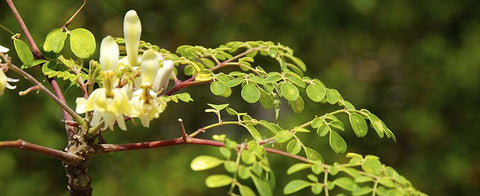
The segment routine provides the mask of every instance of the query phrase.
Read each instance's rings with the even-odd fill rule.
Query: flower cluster
[[[76,110],[77,113],[83,113],[93,111],[93,115],[90,124],[92,126],[96,126],[102,123],[103,119],[104,127],[113,130],[115,123],[123,130],[127,130],[124,120],[124,116],[140,118],[142,126],[148,127],[151,120],[158,118],[160,113],[163,112],[167,104],[165,100],[158,96],[166,89],[173,70],[173,61],[163,59],[162,55],[152,49],[146,50],[143,54],[139,56],[139,47],[141,31],[141,24],[137,14],[133,9],[126,13],[124,21],[124,37],[127,56],[120,58],[118,45],[114,38],[110,36],[105,37],[101,43],[99,60],[101,68],[100,75],[103,80],[101,87],[93,91],[87,99],[79,97],[76,101],[77,105]],[[141,75],[133,81],[120,87],[118,76],[120,71],[126,69],[137,70]]]
[[[20,80],[16,79],[10,78],[5,75],[4,70],[1,66],[0,68],[0,95],[3,95],[4,93],[5,88],[11,89],[15,89],[17,87],[7,83],[10,82],[16,82]],[[1,45],[0,46],[0,52],[2,53],[6,53],[10,50],[9,49]],[[0,63],[2,62],[2,58],[0,58]]]

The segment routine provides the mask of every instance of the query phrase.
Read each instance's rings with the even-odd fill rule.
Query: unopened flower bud
[[[109,36],[107,36],[102,40],[100,48],[100,59],[99,59],[101,66],[101,70],[104,71],[111,71],[115,72],[119,57],[119,49],[118,45],[113,37]]]
[[[140,41],[141,31],[142,29],[140,20],[135,10],[129,10],[126,14],[124,20],[124,34],[126,50],[128,59],[130,66],[136,66],[137,64],[138,50]]]
[[[164,62],[163,60],[163,67],[158,70],[152,89],[153,90],[156,92],[165,90],[167,88],[171,74],[172,74],[174,65],[173,61],[169,60],[165,60]]]
[[[153,83],[157,72],[159,68],[159,60],[157,54],[156,55],[157,52],[151,49],[144,52],[141,62],[142,80],[142,85],[144,84],[148,84],[151,86]]]

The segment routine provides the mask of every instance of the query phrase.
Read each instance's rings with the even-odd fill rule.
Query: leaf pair
[[[68,35],[70,35],[70,46],[71,50],[74,54],[76,56],[80,58],[87,58],[93,55],[95,51],[96,47],[95,37],[91,32],[86,29],[82,28],[78,28],[68,32],[63,32],[60,28],[56,28],[49,32],[44,43],[43,48],[45,52],[50,52],[59,53],[63,49],[65,41]]]

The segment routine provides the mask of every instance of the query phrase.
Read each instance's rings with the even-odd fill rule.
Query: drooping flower
[[[141,77],[142,81],[139,89],[134,92],[130,101],[131,106],[132,105],[133,110],[132,116],[140,118],[141,122],[143,126],[148,127],[151,120],[155,118],[158,118],[160,113],[163,112],[166,106],[166,102],[160,97],[157,97],[157,93],[152,90],[152,85],[159,70],[159,60],[158,56],[154,50],[148,50],[142,55],[141,65],[141,69],[142,73]]]
[[[104,120],[104,127],[113,130],[116,121],[122,130],[127,130],[124,120],[124,115],[129,115],[131,112],[131,107],[128,100],[128,97],[124,91],[119,88],[114,88],[115,71],[118,63],[119,53],[118,46],[115,41],[111,36],[107,36],[102,41],[100,48],[100,53],[101,75],[103,79],[103,87],[95,89],[87,99],[81,97],[76,100],[77,105],[76,110],[77,113],[83,113],[93,111],[92,119],[89,125],[94,126],[100,124],[102,119]]]
[[[20,80],[16,79],[10,78],[6,76],[2,69],[0,69],[0,95],[3,95],[4,93],[5,88],[11,89],[15,89],[17,87],[8,83],[9,82],[16,82]]]
[[[161,92],[165,91],[168,85],[170,78],[170,77],[172,74],[174,65],[173,61],[169,60],[165,60],[164,62],[163,60],[163,64],[162,68],[159,69],[155,78],[152,89],[156,92]]]
[[[137,65],[138,57],[138,51],[142,29],[140,20],[135,10],[129,10],[126,14],[124,18],[124,36],[126,49],[128,60],[129,63],[132,67]]]

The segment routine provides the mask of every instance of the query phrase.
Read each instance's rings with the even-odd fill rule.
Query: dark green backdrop
[[[336,88],[358,108],[367,108],[382,118],[397,136],[398,142],[380,140],[370,133],[366,138],[356,139],[350,131],[345,134],[351,152],[379,155],[386,164],[391,165],[408,178],[419,189],[431,195],[470,195],[480,192],[480,158],[479,154],[480,124],[477,119],[480,114],[480,2],[473,0],[383,0],[348,0],[344,1],[310,0],[287,1],[277,0],[256,1],[212,0],[159,0],[113,0],[95,1],[91,0],[71,26],[88,28],[95,34],[98,42],[104,35],[122,36],[123,14],[130,9],[135,9],[141,18],[144,32],[142,38],[172,51],[182,44],[203,45],[210,48],[234,40],[269,40],[287,45],[295,50],[295,54],[304,60],[308,67],[307,75],[321,79],[328,87]],[[209,172],[191,172],[189,162],[198,154],[219,154],[214,147],[178,146],[152,150],[116,153],[92,158],[90,171],[94,181],[93,187],[95,195],[199,195],[224,194],[225,190],[207,189],[202,181]],[[66,145],[58,108],[54,103],[41,94],[32,93],[25,97],[17,97],[17,90],[8,92],[0,98],[0,140],[14,140],[20,138],[61,150]],[[36,154],[13,149],[0,149],[0,195],[65,195],[66,179],[61,165],[58,161]],[[204,115],[205,103],[225,103],[226,99],[216,97],[212,98],[207,94],[208,86],[194,87],[192,96],[198,103],[170,105],[160,119],[155,121],[150,129],[131,128],[126,132],[118,131],[105,133],[107,141],[119,143],[172,138],[180,135],[176,119],[183,118],[189,131],[213,121],[214,115]],[[39,46],[50,29],[61,26],[83,1],[31,0],[16,0],[16,4]],[[304,121],[327,110],[322,105],[312,105],[304,118],[286,113],[281,118],[285,124]],[[20,30],[5,2],[0,2],[0,23],[16,32]],[[284,170],[295,161],[275,161],[282,157],[271,156],[277,172],[278,186],[286,185]],[[239,100],[231,100],[239,111],[247,111],[260,118],[271,119],[272,110],[266,115],[257,111],[258,105],[250,106]],[[316,148],[332,161],[335,157],[328,148],[324,139],[315,138]],[[0,44],[12,48],[10,34],[0,29]],[[78,92],[67,91],[67,99],[74,100]],[[29,88],[28,83],[20,82],[18,90]],[[230,130],[220,129],[214,133],[221,133]],[[20,77],[10,73],[10,77]]]

